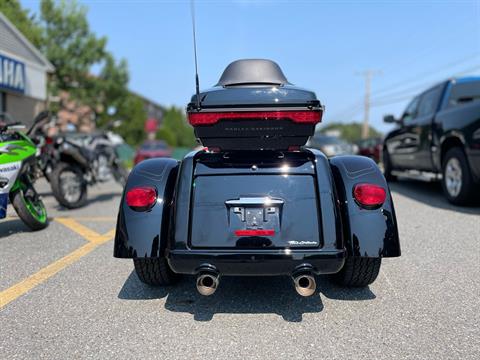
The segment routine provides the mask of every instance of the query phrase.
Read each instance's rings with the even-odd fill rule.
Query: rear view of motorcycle
[[[40,230],[48,226],[48,220],[45,206],[34,187],[34,183],[38,173],[37,161],[36,158],[37,148],[30,138],[17,130],[25,128],[21,123],[16,123],[4,113],[0,119],[0,219],[5,218],[9,199],[21,220],[32,230]]]

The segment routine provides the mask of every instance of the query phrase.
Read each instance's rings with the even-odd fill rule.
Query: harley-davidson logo
[[[275,127],[250,127],[246,128],[238,127],[229,127],[225,128],[225,131],[237,132],[242,131],[282,131],[283,129],[283,127],[279,126]]]

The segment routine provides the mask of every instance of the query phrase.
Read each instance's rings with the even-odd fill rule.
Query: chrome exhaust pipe
[[[314,294],[316,289],[316,282],[314,276],[310,274],[305,274],[305,273],[293,277],[293,278],[295,289],[299,295],[306,297],[310,296]]]
[[[219,278],[217,274],[209,273],[201,273],[197,276],[196,283],[197,290],[201,295],[208,296],[214,294],[218,287],[219,283]]]

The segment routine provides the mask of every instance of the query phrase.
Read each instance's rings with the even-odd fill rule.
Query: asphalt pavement
[[[384,260],[378,280],[366,289],[343,289],[330,284],[327,279],[319,277],[317,294],[308,298],[298,297],[288,277],[224,277],[217,292],[212,297],[202,297],[196,291],[193,277],[185,277],[175,287],[155,288],[142,284],[134,273],[131,260],[113,259],[113,235],[121,188],[112,182],[91,188],[89,205],[81,209],[68,211],[58,206],[51,195],[47,183],[40,184],[51,219],[50,226],[42,232],[30,232],[11,210],[8,218],[0,222],[0,358],[5,359],[226,359],[480,359],[480,207],[454,207],[444,200],[439,185],[427,183],[402,181],[391,184],[400,230],[402,257]]]

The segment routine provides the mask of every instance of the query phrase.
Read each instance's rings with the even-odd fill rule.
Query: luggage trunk
[[[320,122],[323,112],[323,108],[313,92],[294,86],[288,82],[276,63],[266,60],[239,60],[229,65],[224,72],[218,84],[211,89],[201,92],[198,97],[194,95],[187,109],[190,124],[194,127],[195,135],[204,146],[225,150],[286,150],[303,146],[315,130],[315,125]]]

